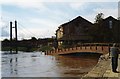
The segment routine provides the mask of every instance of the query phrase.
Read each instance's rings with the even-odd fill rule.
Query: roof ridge
[[[109,18],[112,18],[116,20],[118,20],[112,16],[109,16],[104,19],[105,20]]]
[[[68,22],[65,23],[59,26],[63,26],[69,24],[69,23],[74,21],[78,19],[82,19],[92,24],[93,24],[93,23],[80,16],[77,16],[77,17]]]

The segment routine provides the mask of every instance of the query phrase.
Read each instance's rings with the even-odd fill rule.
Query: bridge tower
[[[17,21],[15,21],[15,26],[14,27],[12,26],[12,22],[10,22],[10,51],[11,55],[13,52],[12,53],[13,47],[15,47],[15,51],[17,55],[18,51],[17,46],[18,48],[17,42],[18,38],[17,40]],[[13,27],[15,29],[15,40],[13,42],[13,33],[12,35],[13,32]]]

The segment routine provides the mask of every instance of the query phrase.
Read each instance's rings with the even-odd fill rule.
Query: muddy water
[[[18,52],[18,54],[2,54],[6,52],[0,52],[2,53],[1,58],[1,66],[2,77],[80,77],[90,71],[97,63],[99,56],[97,55],[92,54],[80,55],[75,55],[53,56],[48,56],[43,54],[43,52],[28,52],[30,53],[24,52]]]

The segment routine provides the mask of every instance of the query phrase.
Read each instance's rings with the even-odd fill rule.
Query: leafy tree
[[[33,41],[34,41],[38,40],[34,37],[31,37],[32,42]]]
[[[95,18],[95,23],[98,23],[102,21],[104,17],[104,14],[102,13],[98,13]]]
[[[108,39],[111,33],[110,32],[107,28],[103,27],[104,25],[102,24],[104,24],[103,20],[104,14],[102,13],[98,13],[95,18],[95,22],[93,26],[91,26],[93,27],[88,30],[91,32],[89,32],[93,37],[93,41],[96,42],[104,42],[108,41]]]
[[[98,13],[95,18],[95,22],[92,28],[91,29],[92,32],[90,33],[93,37],[94,41],[99,42],[109,42],[111,41],[110,37],[111,39],[110,35],[112,35],[110,30],[109,29],[109,28],[104,27],[104,20],[103,22],[104,14],[102,13]]]
[[[9,42],[9,40],[8,39],[4,39],[3,42]]]

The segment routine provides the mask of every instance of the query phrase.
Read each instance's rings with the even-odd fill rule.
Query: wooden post
[[[76,49],[77,51],[77,47],[76,45]]]
[[[66,48],[63,50],[66,51]]]
[[[102,52],[103,50],[103,45],[102,47]]]
[[[97,49],[97,44],[95,45],[96,47],[96,51]]]
[[[58,52],[58,49],[56,49],[56,52]]]
[[[85,48],[86,50],[86,46],[85,44]]]
[[[108,44],[109,55],[110,57],[110,45]]]
[[[91,43],[89,48],[90,50],[91,48]]]
[[[72,51],[74,49],[72,46]]]
[[[80,49],[82,49],[82,43],[80,46]]]
[[[70,50],[68,47],[68,52]]]

